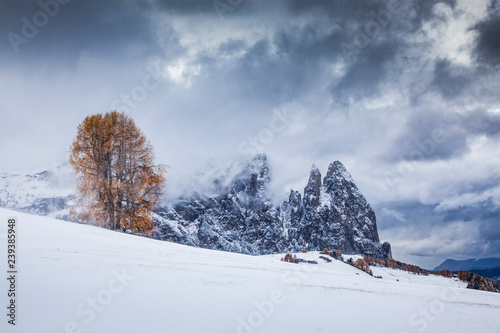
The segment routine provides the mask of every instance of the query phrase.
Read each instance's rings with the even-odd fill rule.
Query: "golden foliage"
[[[467,282],[470,282],[472,279],[474,274],[470,272],[459,271],[457,276],[459,280]]]
[[[453,277],[453,275],[450,270],[444,269],[441,274],[444,277],[449,277],[449,278]]]
[[[163,186],[165,182],[165,168],[154,166],[153,148],[131,118],[122,113],[114,111],[104,115],[100,114],[89,116],[79,125],[77,133],[70,150],[70,162],[79,178],[77,186],[78,196],[76,208],[72,213],[84,222],[91,222],[113,230],[127,230],[149,234],[153,228],[151,217],[152,210],[163,194]]]
[[[373,275],[373,274],[369,266],[365,261],[364,259],[360,258],[355,261],[354,266],[355,267],[371,275]]]
[[[296,261],[292,255],[293,254],[287,253],[284,258],[285,259],[281,259],[286,262],[295,263]]]
[[[416,274],[429,275],[429,271],[422,269],[418,266],[397,261],[393,259],[389,259],[385,260],[366,256],[363,259],[368,265],[373,266],[388,267],[394,269],[399,269]]]

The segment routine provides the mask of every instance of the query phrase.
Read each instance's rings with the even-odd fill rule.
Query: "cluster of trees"
[[[376,265],[382,267],[386,267],[394,269],[398,269],[420,275],[429,275],[428,271],[420,268],[419,266],[408,264],[392,259],[382,260],[384,259],[375,258],[366,256],[362,259],[369,265]]]
[[[452,278],[453,277],[453,273],[449,270],[448,269],[444,269],[441,274],[444,277]]]
[[[342,251],[340,250],[335,250],[329,251],[328,248],[324,248],[321,253],[327,255],[328,255],[333,258],[339,260],[343,260],[342,255]]]
[[[370,256],[366,256],[363,258],[365,261],[365,262],[372,266],[374,266],[389,267],[388,264],[396,261],[391,259],[385,260],[377,258],[369,257]],[[390,267],[393,268],[395,267]]]
[[[165,179],[165,168],[161,166],[154,166],[154,159],[153,148],[131,118],[122,113],[114,112],[89,116],[79,125],[77,133],[70,150],[70,163],[79,177],[77,187],[77,201],[72,213],[75,218],[84,222],[96,224],[114,230],[129,230],[136,233],[150,234],[153,229],[153,223],[151,217],[153,209],[163,194]]]
[[[372,276],[373,276],[372,270],[370,268],[368,264],[363,258],[358,258],[354,263],[354,267],[355,267],[363,271]]]
[[[450,278],[454,277],[454,274],[449,270],[445,269],[441,271],[438,270],[430,272],[419,267],[419,266],[408,264],[391,259],[386,260],[365,256],[363,259],[366,264],[402,270],[416,274],[427,275],[430,274]],[[459,271],[457,276],[461,281],[468,282],[467,288],[474,289],[496,292],[500,292],[500,283],[470,272]],[[358,266],[363,267],[363,263],[356,261]]]
[[[410,264],[403,264],[401,269],[407,272],[410,272],[419,275],[423,275],[428,276],[429,274],[430,273],[426,270],[422,269],[418,266]]]
[[[438,270],[430,272],[430,274],[438,276],[446,277],[448,278],[452,278],[454,276],[452,272],[449,270],[443,269],[445,270],[441,271]]]
[[[467,288],[472,289],[487,291],[494,292],[500,292],[500,283],[476,274],[474,274],[471,280],[468,284]]]
[[[474,274],[471,272],[469,272],[459,271],[457,275],[458,279],[465,282],[470,282],[472,279]]]
[[[458,279],[465,282],[468,282],[467,288],[472,289],[487,291],[494,292],[500,292],[500,283],[471,272],[467,272],[459,271],[457,275]]]

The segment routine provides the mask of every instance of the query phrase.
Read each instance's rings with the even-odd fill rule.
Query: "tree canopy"
[[[151,218],[152,210],[163,194],[165,179],[165,168],[161,166],[155,166],[153,148],[144,135],[131,118],[124,114],[113,111],[103,115],[99,114],[88,116],[78,127],[77,134],[71,146],[70,153],[70,163],[79,177],[77,187],[77,201],[72,213],[84,222],[91,222],[113,230],[128,230],[141,233],[150,233],[154,227]]]

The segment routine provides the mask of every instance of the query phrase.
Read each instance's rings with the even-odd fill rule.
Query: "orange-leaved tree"
[[[78,127],[77,135],[72,143],[70,151],[70,163],[79,177],[77,187],[77,202],[71,214],[84,222],[90,222],[114,230],[129,230],[133,232],[150,234],[153,229],[153,223],[151,217],[153,209],[163,194],[165,179],[165,166],[154,166],[154,155],[152,146],[131,118],[124,114],[113,111],[103,115],[99,114],[86,117]]]

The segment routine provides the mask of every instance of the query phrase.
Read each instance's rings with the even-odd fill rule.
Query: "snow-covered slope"
[[[463,283],[451,279],[417,276],[399,271],[380,269],[374,273],[385,277],[378,280],[339,261],[325,262],[317,253],[297,254],[301,259],[316,260],[318,264],[293,264],[280,261],[283,255],[251,256],[191,247],[110,231],[95,227],[0,209],[0,255],[6,264],[6,222],[9,217],[17,217],[18,251],[18,317],[15,329],[7,324],[5,314],[0,325],[0,332],[198,332],[474,332],[498,332],[500,325],[500,294],[466,289]],[[4,277],[0,282],[1,304],[7,304],[7,282]]]

